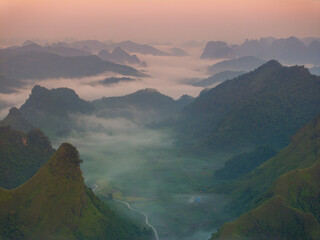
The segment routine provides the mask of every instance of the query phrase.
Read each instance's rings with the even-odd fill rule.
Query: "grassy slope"
[[[226,239],[230,240],[235,239],[286,239],[290,240],[313,239],[320,239],[320,203],[319,199],[320,193],[320,159],[312,167],[301,170],[294,170],[279,177],[273,184],[267,195],[273,195],[273,197],[265,202],[257,208],[243,215],[234,222],[225,224],[222,228],[212,239],[217,239],[221,240]]]
[[[23,239],[131,239],[135,239],[139,233],[139,229],[127,222],[119,218],[93,194],[91,190],[85,186],[79,164],[81,160],[79,160],[77,151],[71,144],[62,144],[59,149],[39,171],[36,175],[31,178],[28,182],[13,190],[0,189],[0,224],[2,231],[0,236],[5,239],[13,239],[13,236],[23,236]]]
[[[320,153],[320,115],[317,118],[313,120],[298,132],[292,139],[290,145],[282,150],[274,157],[270,159],[247,175],[228,185],[224,184],[220,190],[220,192],[230,194],[232,200],[228,207],[232,211],[237,214],[240,214],[257,206],[264,197],[264,193],[268,190],[274,180],[285,173],[295,169],[310,167],[313,163],[319,159]]]

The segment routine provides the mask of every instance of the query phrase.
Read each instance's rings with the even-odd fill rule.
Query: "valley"
[[[256,208],[262,206],[268,210],[273,203],[290,216],[297,213],[290,208],[296,204],[291,196],[283,195],[276,184],[297,171],[317,171],[310,169],[318,158],[318,115],[320,111],[320,77],[312,74],[306,66],[286,65],[276,60],[240,57],[235,60],[232,52],[237,53],[242,46],[232,48],[225,44],[209,45],[209,47],[227,49],[223,59],[212,57],[200,58],[204,45],[179,51],[181,45],[172,50],[172,46],[149,46],[127,42],[111,44],[88,41],[91,48],[96,47],[96,53],[121,47],[130,53],[125,57],[135,56],[148,64],[121,65],[100,59],[93,53],[83,55],[83,42],[64,44],[64,48],[77,49],[63,52],[82,56],[63,56],[52,54],[52,51],[62,51],[54,45],[50,47],[30,46],[31,52],[24,47],[3,51],[0,75],[16,79],[16,85],[7,85],[11,90],[0,94],[1,117],[0,126],[0,164],[1,179],[0,200],[14,212],[14,232],[0,231],[4,236],[25,235],[27,239],[32,239],[32,229],[40,224],[46,227],[46,233],[55,232],[52,239],[67,236],[77,239],[87,239],[91,232],[86,226],[86,220],[92,227],[98,221],[112,216],[112,222],[102,221],[107,231],[96,228],[96,236],[91,239],[102,239],[108,235],[112,239],[198,240],[221,239],[231,230],[242,237],[256,237],[246,217],[237,218],[243,214],[256,214],[269,224]],[[36,204],[32,202],[33,195],[44,207],[50,196],[37,194],[47,183],[56,201],[66,201],[68,219],[76,219],[76,227],[68,222],[67,228],[63,228],[62,213],[57,214],[51,229],[49,220],[42,222],[43,214],[50,214],[55,206],[54,202],[50,203],[53,208],[41,208],[33,220],[32,213]],[[300,228],[298,236],[317,236],[317,202],[312,202],[315,207],[300,207],[302,221],[311,221],[315,226],[311,233]],[[73,184],[79,191],[70,197],[69,187],[64,188],[63,183]],[[13,222],[1,217],[0,226],[8,227]],[[291,236],[290,229],[282,232],[274,230],[278,236]],[[7,199],[24,195],[28,196],[11,204]],[[308,196],[315,197],[319,187],[311,182],[314,187]],[[234,228],[244,221],[249,230]],[[66,167],[75,161],[77,165],[72,167],[76,172],[70,172]],[[22,59],[31,57],[35,62],[17,61],[17,56]],[[56,190],[50,180],[59,181],[60,188]],[[66,197],[57,197],[56,191],[61,190]],[[62,171],[64,177],[56,177],[55,171]],[[42,237],[41,227],[33,233]],[[212,73],[224,73],[214,80]],[[26,227],[29,217],[34,225]],[[68,157],[69,149],[72,156],[79,152],[80,156]],[[11,216],[6,209],[0,209],[3,213]],[[25,208],[17,209],[18,204],[24,204]],[[80,208],[86,215],[77,214]],[[39,61],[50,68],[39,66]],[[290,204],[281,198],[290,198]],[[22,69],[18,73],[9,69]],[[29,209],[30,200],[34,207]],[[269,229],[262,225],[261,230]],[[223,224],[236,220],[231,224]],[[91,62],[88,66],[84,61]]]

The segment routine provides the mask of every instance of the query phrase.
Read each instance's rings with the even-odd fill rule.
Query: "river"
[[[158,232],[154,226],[150,224],[148,215],[145,213],[139,210],[132,208],[132,206],[128,202],[121,200],[113,198],[112,200],[118,202],[119,202],[127,206],[131,211],[136,212],[144,216],[145,218],[145,224],[151,228],[153,230],[154,234],[156,240],[159,240]],[[91,189],[95,192],[99,185],[93,184],[93,189]],[[101,194],[104,196],[108,198],[108,196],[104,194]]]

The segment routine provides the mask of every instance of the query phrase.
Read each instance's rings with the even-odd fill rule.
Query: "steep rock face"
[[[71,144],[65,143],[60,146],[58,150],[43,167],[39,170],[37,174],[24,184],[18,188],[9,191],[0,188],[0,223],[1,227],[0,236],[6,239],[12,239],[16,236],[25,239],[133,239],[137,239],[137,235],[139,231],[135,226],[119,218],[104,204],[95,196],[90,189],[85,186],[80,167],[81,162],[78,151]]]
[[[215,59],[224,58],[231,59],[235,57],[233,50],[227,45],[227,43],[219,41],[211,41],[207,43],[203,53],[202,54],[200,58],[205,59]]]

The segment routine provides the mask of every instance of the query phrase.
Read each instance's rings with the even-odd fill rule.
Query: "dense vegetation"
[[[0,233],[1,239],[88,239],[103,240],[108,239],[112,240],[129,239],[146,239],[147,236],[142,234],[139,228],[125,220],[121,219],[114,213],[94,195],[90,189],[85,186],[79,164],[81,163],[78,152],[72,145],[65,143],[60,146],[58,150],[42,168],[31,179],[21,186],[13,190],[0,189]]]
[[[320,233],[320,226],[319,222],[320,218],[320,179],[319,175],[320,169],[320,159],[312,167],[301,170],[295,170],[283,175],[276,180],[266,195],[266,201],[257,208],[243,215],[234,222],[225,224],[219,232],[214,235],[213,239],[228,239],[232,240],[241,239],[286,239],[290,240],[313,239],[319,239]],[[271,196],[271,199],[267,199]]]
[[[186,107],[176,125],[181,141],[204,147],[214,151],[229,150],[227,151],[236,150],[243,151],[247,149],[267,144],[277,150],[281,149],[289,143],[289,139],[294,133],[317,115],[320,110],[320,78],[310,74],[306,68],[297,66],[291,67],[283,67],[278,62],[273,60],[263,65],[254,71],[243,75],[235,79],[226,81],[214,88],[202,94],[193,102]]]
[[[247,210],[254,209],[243,215],[239,219],[232,223],[225,224],[219,232],[215,235],[214,239],[284,239],[317,239],[320,235],[319,217],[320,207],[319,195],[320,191],[319,171],[320,167],[319,157],[320,155],[320,115],[301,130],[293,137],[290,145],[282,150],[275,156],[248,174],[229,185],[221,187],[221,191],[226,193],[233,198],[227,208],[234,212],[241,213]],[[303,170],[296,169],[308,168]]]
[[[26,134],[22,132],[14,130],[8,126],[6,127],[0,127],[0,187],[9,189],[17,187],[22,184],[34,175],[48,160],[54,151],[52,148],[50,143],[45,135],[38,129],[31,130]]]
[[[275,156],[264,163],[253,171],[234,182],[229,185],[225,185],[221,188],[222,192],[230,194],[233,200],[228,207],[234,211],[241,213],[257,206],[265,193],[275,179],[285,173],[295,169],[306,168],[310,166],[318,160],[320,155],[320,137],[319,133],[320,123],[320,118],[318,117],[313,120],[292,137],[292,141],[287,147],[282,150]]]
[[[276,151],[271,148],[267,146],[260,146],[250,152],[239,154],[234,156],[225,162],[225,166],[214,173],[214,180],[218,180],[222,181],[235,179],[245,174],[250,172],[261,164],[275,155]]]

